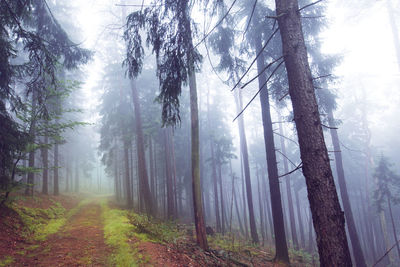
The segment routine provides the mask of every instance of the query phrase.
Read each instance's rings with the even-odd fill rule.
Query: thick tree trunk
[[[239,131],[240,145],[243,163],[245,183],[246,183],[246,187],[247,201],[249,213],[250,229],[252,240],[255,244],[259,242],[256,225],[255,220],[254,209],[253,205],[252,188],[251,184],[250,171],[248,153],[247,143],[245,129],[244,120],[243,115],[238,118],[238,127]],[[241,99],[240,90],[236,90],[235,99],[237,112],[240,112],[242,109],[242,103]]]
[[[276,261],[289,262],[288,250],[285,231],[280,188],[276,156],[275,152],[274,135],[272,127],[272,123],[270,109],[269,98],[266,81],[267,81],[266,73],[262,72],[265,67],[265,61],[264,54],[260,52],[262,48],[261,39],[257,37],[255,45],[256,51],[259,56],[257,59],[257,68],[259,73],[258,80],[260,90],[260,97],[263,127],[265,147],[266,153],[268,174],[271,202],[272,216],[274,229],[276,253],[275,258]]]
[[[48,151],[47,147],[43,147],[41,150],[42,159],[43,163],[43,176],[42,174],[43,179],[42,184],[42,193],[47,195],[48,193],[48,155]],[[48,143],[48,138],[47,133],[45,133],[43,145],[47,145]]]
[[[291,187],[291,176],[287,174],[284,178],[285,180],[287,196],[288,200],[289,216],[290,226],[294,248],[297,249],[299,248],[299,244],[297,236],[295,219]],[[281,136],[280,138],[282,154],[283,154],[282,159],[283,157],[284,169],[285,173],[288,173],[289,171],[288,163],[285,144],[283,136],[284,136],[282,124],[280,122],[279,124],[279,131]],[[279,121],[282,121],[280,115],[279,117]]]
[[[335,186],[323,133],[309,65],[302,29],[298,0],[276,0],[276,13],[281,35],[284,59],[289,81],[289,94],[292,101],[294,117],[299,141],[303,173],[306,179],[308,193],[314,226],[316,233],[321,266],[352,266],[351,258],[346,236],[344,215],[341,209]]]
[[[155,208],[153,204],[153,198],[150,191],[149,182],[146,166],[145,152],[143,131],[142,127],[141,112],[140,103],[138,94],[138,90],[134,80],[131,80],[131,86],[133,102],[134,106],[135,118],[135,124],[137,147],[138,166],[139,172],[139,185],[141,189],[140,192],[143,196],[144,203],[146,211],[149,215],[155,216],[156,214]]]
[[[355,224],[352,211],[350,202],[345,178],[342,158],[341,151],[338,134],[336,129],[332,110],[328,110],[328,116],[329,126],[331,127],[330,132],[332,140],[334,151],[336,168],[341,197],[346,220],[347,220],[347,226],[352,246],[354,259],[357,267],[366,267],[366,263],[364,257],[363,251],[362,251]]]

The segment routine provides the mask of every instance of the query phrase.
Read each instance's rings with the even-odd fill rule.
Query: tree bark
[[[55,195],[59,195],[59,144],[56,142],[54,146],[54,171],[53,176],[54,174],[53,190],[53,194]]]
[[[165,128],[164,131],[165,156],[166,176],[167,201],[167,218],[172,220],[175,216],[175,205],[173,194],[173,181],[172,174],[171,157],[171,153],[169,133],[169,128]]]
[[[276,251],[275,260],[288,263],[289,261],[288,249],[286,239],[282,206],[282,201],[279,182],[276,156],[275,152],[275,148],[270,109],[269,98],[266,82],[267,80],[266,73],[262,72],[265,67],[265,60],[264,55],[261,50],[262,48],[261,39],[258,37],[255,41],[256,54],[260,56],[257,59],[257,67],[259,75],[258,77],[258,81],[260,89],[260,99],[262,116],[264,140],[266,153],[268,176],[270,192],[272,215],[275,239],[275,243]]]
[[[48,193],[48,151],[47,147],[43,147],[41,150],[42,159],[43,163],[43,176],[42,189],[42,193],[47,195]],[[43,145],[47,146],[46,145],[48,144],[48,138],[47,133],[45,133]]]
[[[259,242],[256,225],[255,220],[254,210],[253,203],[252,190],[250,174],[250,169],[249,165],[248,152],[245,128],[243,115],[238,118],[238,127],[239,131],[240,145],[243,163],[245,183],[246,183],[246,189],[247,201],[249,213],[250,229],[252,241],[254,244]],[[240,112],[242,110],[242,106],[240,94],[240,90],[236,90],[235,99],[237,112]]]
[[[128,138],[126,130],[124,130],[123,139],[124,158],[125,172],[125,176],[126,196],[126,200],[127,208],[129,209],[133,209],[133,202],[131,182],[130,176],[129,151],[130,144],[128,140],[126,139]]]
[[[36,125],[36,114],[37,96],[36,89],[34,89],[32,93],[32,101],[31,120],[30,124],[29,133],[30,143],[33,145],[35,141]],[[31,196],[33,196],[34,188],[34,181],[35,173],[31,171],[32,172],[28,172],[27,180],[27,184],[25,190],[25,194]],[[30,152],[29,150],[28,163],[28,167],[32,170],[35,166],[35,151],[32,147]]]
[[[297,0],[275,0],[277,18],[281,36],[284,59],[289,83],[289,94],[292,100],[293,111],[299,142],[303,173],[306,179],[308,193],[314,226],[316,233],[321,266],[352,266],[351,258],[346,236],[344,215],[341,209],[335,186],[323,133],[316,99],[303,35],[299,8]]]
[[[191,155],[192,177],[192,188],[193,200],[194,214],[196,233],[197,240],[197,244],[204,250],[208,250],[208,246],[205,227],[201,189],[200,172],[199,166],[200,160],[199,141],[199,122],[198,107],[197,94],[196,79],[194,71],[194,68],[192,68],[189,74],[190,103],[191,125]]]
[[[135,123],[137,147],[138,167],[139,171],[139,184],[141,189],[141,193],[143,196],[144,203],[146,211],[149,215],[155,216],[155,208],[153,204],[153,198],[150,191],[149,182],[146,166],[145,152],[144,143],[144,139],[142,125],[141,115],[141,111],[138,93],[138,89],[137,88],[134,80],[131,80],[131,88],[134,107],[135,119]]]
[[[363,252],[361,248],[360,242],[358,236],[357,231],[354,220],[350,202],[345,178],[342,158],[341,151],[338,134],[335,128],[335,124],[332,110],[328,110],[328,119],[330,128],[330,132],[332,140],[334,151],[336,168],[341,197],[346,220],[347,220],[347,226],[352,246],[354,259],[355,259],[356,266],[362,267],[366,267],[366,264]]]

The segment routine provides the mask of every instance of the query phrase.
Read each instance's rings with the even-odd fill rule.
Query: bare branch
[[[316,79],[326,78],[332,76],[332,74],[329,74],[320,76],[316,77],[313,77],[312,80],[318,80]]]
[[[266,66],[254,77],[249,81],[245,83],[245,84],[241,86],[241,90],[242,89],[252,82],[257,78],[270,67],[275,63],[284,57],[282,56],[276,59],[271,62]]]
[[[243,33],[243,38],[242,42],[244,40],[245,36],[246,33],[250,25],[252,18],[254,14],[255,8],[258,0],[255,0],[253,6],[249,20],[244,32]]]
[[[219,26],[228,15],[235,4],[237,0],[234,0],[231,5],[230,7],[224,16],[220,19],[212,29],[205,35],[204,36],[193,48],[194,49],[196,49],[202,42],[206,40],[209,35]]]
[[[307,8],[317,4],[323,1],[324,0],[318,0],[318,1],[311,3],[307,5],[306,5],[298,10],[299,12]]]
[[[302,161],[296,168],[289,172],[282,175],[279,175],[278,178],[280,178],[288,175],[302,168],[302,164],[303,166]]]
[[[240,113],[234,118],[233,122],[243,113],[256,97],[260,92],[261,90],[265,88],[265,86],[271,78],[279,68],[282,64],[284,61],[282,60],[279,64],[273,71],[266,81],[260,88],[248,103]]]
[[[292,142],[296,145],[299,146],[299,144],[294,140],[290,138],[280,134],[280,133],[274,131],[274,135],[275,134],[284,138]]]
[[[245,76],[250,70],[253,65],[264,50],[274,35],[278,32],[279,28],[277,28],[271,35],[268,39],[264,45],[261,49],[259,53],[257,54],[255,58],[245,72],[238,81],[235,85],[231,90],[232,91],[240,84],[242,80]]]
[[[332,127],[325,125],[321,123],[321,126],[325,127],[325,128],[337,130],[338,128],[336,127]]]
[[[297,165],[292,162],[286,155],[279,150],[275,150],[278,152],[283,156],[295,167],[297,167]]]
[[[387,256],[390,252],[400,241],[399,239],[396,243],[395,241],[395,244],[387,251],[386,252],[382,257],[378,259],[379,260],[375,262],[372,266],[373,267],[375,267],[381,260]]]

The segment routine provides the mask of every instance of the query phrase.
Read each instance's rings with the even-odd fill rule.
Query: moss
[[[129,222],[128,216],[128,212],[126,211],[114,209],[110,209],[107,204],[106,199],[101,202],[102,213],[102,217],[104,224],[104,233],[105,243],[110,246],[114,249],[111,260],[110,264],[113,266],[129,267],[134,266],[138,266],[138,263],[134,257],[136,257],[137,251],[133,250],[129,243],[130,239],[130,234],[133,230],[133,226]]]
[[[6,256],[2,259],[0,259],[0,265],[1,267],[6,266],[12,266],[12,263],[14,263],[14,258],[10,256]]]

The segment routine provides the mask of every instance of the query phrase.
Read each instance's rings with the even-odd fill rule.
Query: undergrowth
[[[10,256],[6,256],[2,259],[0,259],[0,267],[7,266],[11,266],[12,263],[14,263],[14,258]]]
[[[138,266],[138,261],[134,257],[139,259],[141,258],[137,251],[134,251],[129,243],[133,227],[129,222],[128,215],[128,211],[116,209],[110,209],[108,205],[106,200],[102,200],[101,205],[102,213],[102,217],[104,225],[104,233],[105,243],[114,249],[111,260],[110,264],[113,266],[129,267],[134,266]]]
[[[135,237],[143,241],[149,241],[155,243],[163,243],[161,244],[170,243],[176,243],[177,240],[183,236],[183,233],[178,230],[175,223],[171,222],[167,222],[155,221],[151,219],[147,216],[134,213],[130,212],[128,216],[130,221],[134,228],[133,229]]]
[[[48,209],[36,208],[32,208],[20,206],[15,203],[10,204],[10,208],[16,211],[20,217],[23,224],[23,228],[22,235],[28,239],[32,239],[38,241],[42,241],[46,239],[48,235],[56,233],[62,226],[66,223],[67,219],[74,215],[88,200],[83,200],[74,208],[67,212],[65,208],[58,202],[52,201],[54,205],[50,206]]]

